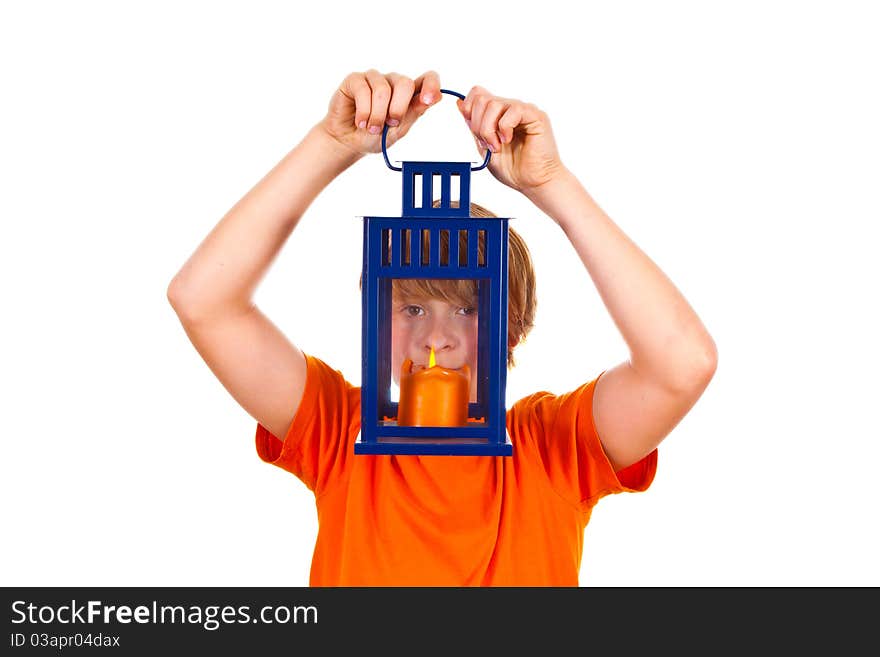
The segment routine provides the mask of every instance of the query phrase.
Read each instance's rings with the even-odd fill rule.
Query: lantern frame
[[[511,456],[513,448],[506,427],[506,405],[508,286],[508,218],[470,217],[470,162],[402,162],[402,179],[403,212],[400,217],[363,217],[362,338],[361,434],[353,447],[355,454],[465,455]],[[468,425],[459,427],[397,426],[397,402],[391,400],[391,335],[390,316],[393,279],[411,279],[472,279],[478,281],[478,349],[476,402],[469,402]],[[441,231],[448,231],[448,257],[441,261]],[[458,177],[458,207],[452,207],[454,178]],[[462,231],[467,234],[467,252],[458,253]],[[425,260],[421,241],[427,236],[429,243]],[[433,207],[433,194],[439,190],[439,207]],[[477,251],[482,236],[484,255],[481,260]],[[421,195],[416,199],[419,175],[422,181]],[[383,133],[383,154],[387,127]]]

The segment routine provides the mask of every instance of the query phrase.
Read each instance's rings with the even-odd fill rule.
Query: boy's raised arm
[[[247,412],[282,440],[301,400],[305,385],[306,367],[303,354],[253,303],[254,290],[313,200],[337,176],[364,155],[381,151],[381,127],[389,123],[388,146],[404,135],[429,106],[441,99],[438,75],[430,71],[414,81],[396,73],[384,74],[374,70],[348,75],[330,100],[327,115],[219,221],[175,276],[167,288],[167,296],[193,345],[219,380]]]
[[[209,233],[170,283],[167,295],[190,340],[209,368],[245,410],[282,440],[301,400],[305,385],[306,365],[303,354],[251,301],[256,287],[307,208],[325,186],[358,158],[354,153],[346,152],[317,126],[238,202]]]
[[[519,191],[560,226],[578,254],[611,317],[629,348],[630,358],[605,372],[596,384],[592,409],[596,428],[606,454],[617,471],[636,462],[654,450],[697,401],[715,373],[718,355],[713,339],[685,298],[654,262],[604,213],[560,159],[548,116],[531,103],[495,96],[482,87],[474,87],[458,106],[480,148],[494,151],[488,169],[499,181]]]
[[[170,301],[183,320],[203,321],[219,313],[242,312],[250,310],[255,289],[306,210],[319,193],[338,175],[361,157],[333,140],[320,126],[314,126],[299,143],[243,197],[235,204],[206,237],[172,280],[168,290]]]

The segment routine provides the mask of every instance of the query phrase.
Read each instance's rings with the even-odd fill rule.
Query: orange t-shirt
[[[354,444],[360,431],[360,390],[324,362],[307,354],[307,378],[302,401],[283,442],[258,423],[255,444],[261,459],[294,473],[315,493],[318,518],[318,532],[310,574],[310,586],[577,586],[585,530],[594,504],[606,494],[647,490],[656,472],[657,450],[616,475],[601,446],[592,419],[592,396],[595,380],[561,396],[541,391],[524,398],[507,411],[506,423],[513,446],[513,456],[354,455]]]

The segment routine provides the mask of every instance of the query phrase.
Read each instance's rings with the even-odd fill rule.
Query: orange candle
[[[401,369],[398,411],[398,426],[466,426],[468,422],[468,409],[470,386],[470,374],[467,364],[459,370],[444,368],[436,365],[434,351],[432,346],[428,368],[417,372],[412,372],[413,362],[409,359],[405,360]]]

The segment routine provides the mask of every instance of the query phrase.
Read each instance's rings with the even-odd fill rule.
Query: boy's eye
[[[409,305],[405,307],[404,312],[408,315],[413,317],[418,316],[424,312],[420,306],[414,305]]]
[[[467,316],[476,314],[476,308],[472,307],[464,307],[459,309],[458,313],[463,315],[467,315]]]

